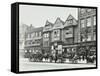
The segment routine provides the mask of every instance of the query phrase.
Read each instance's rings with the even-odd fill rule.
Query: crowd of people
[[[44,53],[44,54],[39,52],[34,54],[35,53],[27,53],[28,56],[26,57],[29,58],[29,61],[38,62],[48,62],[61,63],[65,63],[67,59],[70,63],[78,63],[80,61],[86,61],[86,63],[95,63],[96,59],[96,55],[94,54],[79,54],[75,52],[74,53],[70,53],[62,52],[58,53],[58,52],[56,49],[55,52],[51,53]],[[26,55],[25,53],[24,58]]]

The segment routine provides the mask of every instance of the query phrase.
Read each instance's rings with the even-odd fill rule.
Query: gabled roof
[[[70,14],[67,19],[68,20],[75,18]]]
[[[44,28],[43,27],[43,32],[46,31],[50,31],[52,29],[53,25],[53,23],[52,23],[47,20]]]
[[[55,22],[53,28],[54,29],[63,28],[64,22],[65,21],[63,21],[58,17]]]
[[[45,25],[49,25],[51,23],[47,20]]]
[[[47,20],[45,26],[50,26],[48,25],[53,26],[53,23],[52,23]]]
[[[60,23],[64,24],[64,20],[63,22],[60,18],[61,17],[57,17],[57,18],[54,24]]]
[[[76,19],[70,14],[65,22],[64,27],[69,26],[76,26],[78,23]],[[72,23],[70,25],[68,21],[69,21],[72,20]]]

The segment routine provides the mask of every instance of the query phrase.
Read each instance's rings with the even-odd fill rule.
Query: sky
[[[21,24],[25,24],[30,25],[31,23],[34,27],[38,27],[45,26],[45,24],[47,20],[52,23],[54,23],[56,21],[57,17],[60,17],[62,21],[63,20],[65,22],[67,18],[70,14],[76,19],[78,19],[78,9],[77,8],[67,7],[57,7],[47,6],[43,6],[29,5],[20,5],[19,10],[19,23]]]

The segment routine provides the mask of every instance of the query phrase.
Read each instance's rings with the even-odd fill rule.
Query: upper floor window
[[[49,41],[45,41],[44,43],[43,41],[43,46],[49,46]]]
[[[28,38],[31,38],[31,36],[32,35],[28,34]]]
[[[41,32],[39,32],[39,36],[41,36]]]
[[[66,30],[66,34],[72,34],[72,31],[74,30],[70,29],[68,30]]]
[[[80,22],[82,28],[86,27],[85,26],[85,20],[83,18]]]
[[[93,24],[95,27],[96,23],[96,16],[94,16],[93,19]]]
[[[91,9],[87,9],[87,12],[91,12],[93,10]]]
[[[54,33],[54,37],[59,37],[60,35],[60,30],[55,30]]]
[[[36,38],[38,35],[38,33],[36,31],[35,34]]]
[[[71,20],[68,20],[68,24],[72,24],[73,23],[73,19],[69,19]]]
[[[44,38],[48,38],[49,37],[49,33],[45,33],[44,36]]]
[[[87,34],[87,41],[91,41],[91,34],[89,34],[91,33]]]
[[[83,34],[81,34],[80,39],[80,41],[85,42],[86,39]]]
[[[87,18],[86,21],[87,28],[88,27],[92,26],[91,25],[91,18]]]
[[[31,36],[34,37],[34,33],[32,33]]]
[[[85,9],[83,8],[80,10],[81,14],[84,14],[85,13]]]

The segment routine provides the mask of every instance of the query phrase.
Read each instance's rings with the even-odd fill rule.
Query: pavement
[[[59,69],[66,69],[79,68],[92,67],[96,67],[96,65],[94,64],[80,64],[82,63],[76,64],[62,63],[53,63],[39,62],[28,62],[30,61],[26,58],[20,58],[19,61],[19,70],[22,71],[29,71],[42,70],[46,70]]]

